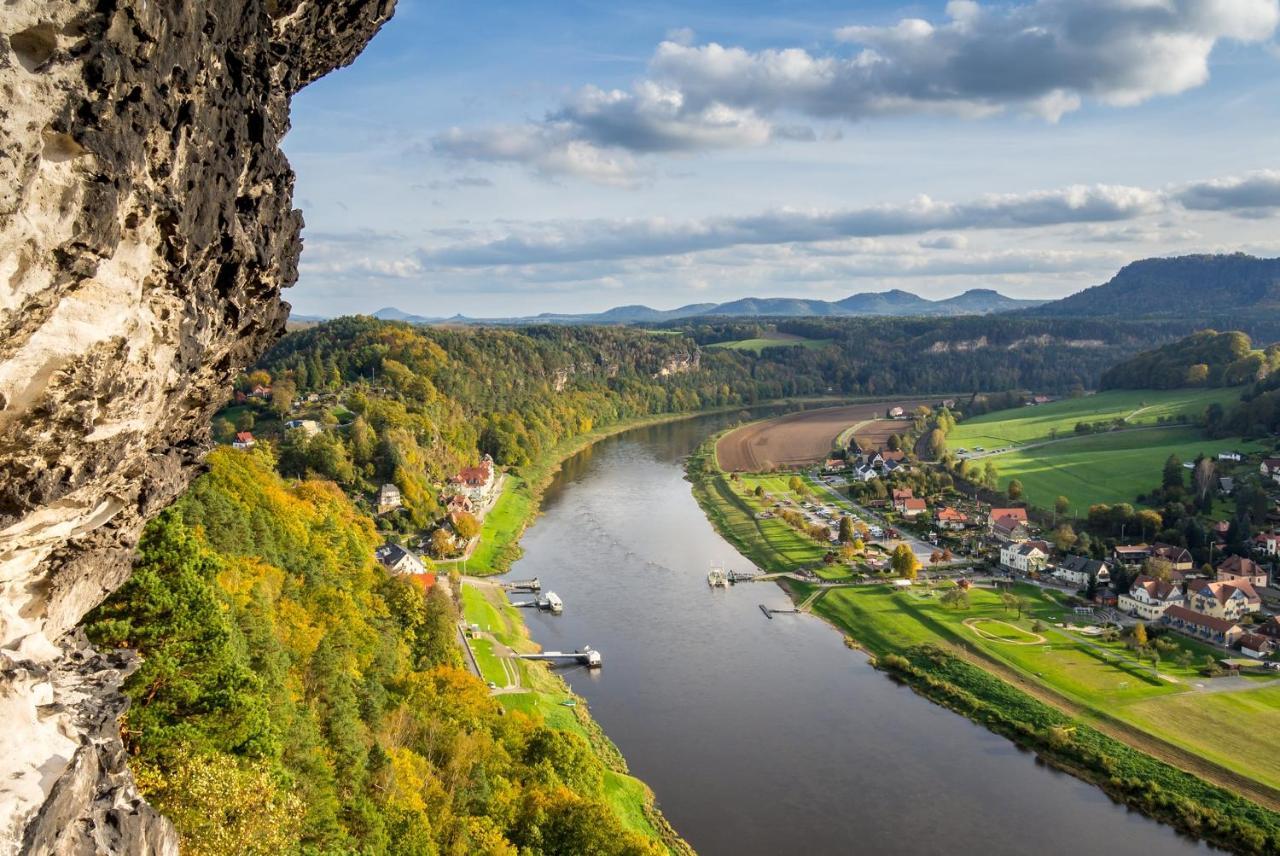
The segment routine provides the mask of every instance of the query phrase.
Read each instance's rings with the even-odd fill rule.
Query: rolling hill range
[[[1040,306],[1045,301],[1013,299],[989,289],[972,289],[954,297],[938,300],[929,300],[902,290],[859,293],[837,301],[789,298],[745,298],[723,303],[697,303],[663,311],[642,305],[619,306],[599,313],[570,314],[546,313],[533,316],[508,318],[428,317],[408,313],[391,306],[371,313],[374,318],[421,323],[491,324],[613,324],[652,323],[700,317],[894,317],[917,316],[942,317],[1003,313]]]

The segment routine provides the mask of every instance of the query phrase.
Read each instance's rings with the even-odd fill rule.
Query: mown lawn
[[[1256,689],[1237,692],[1203,692],[1195,686],[1212,680],[1199,675],[1199,666],[1212,649],[1169,633],[1165,636],[1191,655],[1189,665],[1180,664],[1176,653],[1164,654],[1157,669],[1148,661],[1137,663],[1123,641],[1107,643],[1054,626],[1072,614],[1050,594],[1034,586],[1020,586],[1014,591],[1028,601],[1022,617],[1005,609],[998,595],[990,590],[973,589],[970,609],[955,609],[942,604],[939,596],[917,587],[907,592],[878,586],[832,590],[817,601],[813,608],[875,654],[898,652],[922,643],[938,643],[984,655],[1097,714],[1116,718],[1268,785],[1280,781],[1280,740],[1260,754],[1256,746],[1280,727],[1280,684],[1269,683]],[[982,638],[963,623],[972,618],[996,619],[1046,637],[1046,644],[1027,645]],[[997,627],[989,621],[980,623],[989,633]],[[1045,626],[1040,631],[1032,628],[1037,619]]]
[[[797,498],[787,488],[788,476],[744,476],[736,483],[721,475],[709,477],[705,485],[712,520],[758,568],[768,571],[791,571],[820,567],[829,548],[795,529],[779,517],[759,519],[754,515],[763,510],[779,512],[771,506],[784,497]],[[757,485],[773,496],[772,501],[755,497],[753,492]]]
[[[1213,458],[1220,451],[1235,450],[1250,452],[1261,448],[1255,443],[1246,443],[1238,439],[1207,440],[1196,427],[1173,427],[1134,431],[1125,431],[1077,437],[1037,447],[1014,451],[989,458],[997,466],[1002,489],[1014,478],[1022,482],[1026,499],[1030,504],[1050,509],[1058,496],[1067,496],[1072,502],[1072,513],[1082,517],[1092,503],[1136,502],[1136,497],[1159,486],[1163,465],[1170,454],[1176,454],[1184,461],[1192,461],[1201,452]]]
[[[983,447],[989,449],[1047,439],[1056,431],[1058,436],[1071,436],[1077,423],[1107,421],[1123,418],[1132,426],[1155,425],[1162,418],[1171,419],[1184,415],[1193,420],[1201,416],[1210,403],[1220,403],[1225,407],[1239,400],[1242,387],[1202,390],[1115,390],[1075,399],[1067,399],[1043,405],[994,412],[963,421],[947,436],[950,449]]]

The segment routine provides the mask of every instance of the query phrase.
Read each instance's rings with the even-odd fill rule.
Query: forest
[[[130,647],[142,654],[142,665],[124,687],[132,704],[121,727],[141,791],[176,824],[187,854],[505,854],[532,853],[654,854],[666,849],[625,829],[602,795],[606,763],[586,739],[514,710],[505,716],[485,685],[460,667],[453,599],[439,583],[426,591],[408,579],[388,575],[372,558],[380,539],[371,524],[331,482],[282,480],[268,451],[220,450],[209,456],[209,470],[180,502],[148,526],[132,579],[89,617],[88,632],[103,647]]]
[[[1166,345],[1141,353],[1105,371],[1100,380],[1100,389],[1174,389],[1188,387],[1216,387],[1233,386],[1260,381],[1272,373],[1280,364],[1280,346],[1273,345],[1265,349],[1255,349],[1249,335],[1239,331],[1223,332],[1207,329]]]

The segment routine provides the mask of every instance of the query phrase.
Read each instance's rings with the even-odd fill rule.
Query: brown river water
[[[710,417],[631,431],[602,442],[570,459],[546,494],[542,514],[523,538],[525,554],[510,571],[513,578],[538,577],[566,603],[563,615],[527,614],[533,638],[549,651],[595,646],[605,657],[602,670],[566,669],[561,672],[624,753],[633,773],[653,787],[660,807],[681,835],[702,854],[887,854],[1147,856],[1207,849],[1113,802],[1097,788],[1046,767],[1006,740],[896,685],[843,645],[841,634],[810,615],[779,615],[768,621],[758,606],[790,607],[787,596],[772,583],[741,584],[729,590],[710,590],[705,577],[711,562],[746,571],[751,566],[708,524],[683,477],[683,458],[729,417]]]

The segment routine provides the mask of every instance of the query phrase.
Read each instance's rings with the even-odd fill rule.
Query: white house
[[[1046,566],[1050,553],[1050,546],[1044,541],[1025,541],[1018,543],[1009,543],[1001,547],[1000,560],[1002,565],[1013,570],[1028,574],[1041,572]]]
[[[1240,462],[1244,459],[1241,453],[1237,451],[1226,451],[1218,453],[1217,459],[1220,461]]]
[[[246,450],[251,449],[257,444],[251,432],[245,431],[236,433],[231,446],[237,449]]]
[[[1086,586],[1090,579],[1095,579],[1098,584],[1105,586],[1110,584],[1110,567],[1104,562],[1077,555],[1072,555],[1065,557],[1056,564],[1052,571],[1053,575],[1067,583],[1082,587]]]
[[[394,543],[387,543],[375,551],[375,555],[379,562],[389,571],[394,574],[426,574],[426,569],[420,560],[410,552]]]
[[[382,484],[378,492],[377,504],[377,510],[380,515],[399,508],[402,506],[402,498],[400,490],[393,484]]]
[[[1118,606],[1124,612],[1136,615],[1147,620],[1158,620],[1169,607],[1174,605],[1185,607],[1186,602],[1179,585],[1145,576],[1140,576],[1134,582],[1129,592],[1121,593],[1118,599]]]

